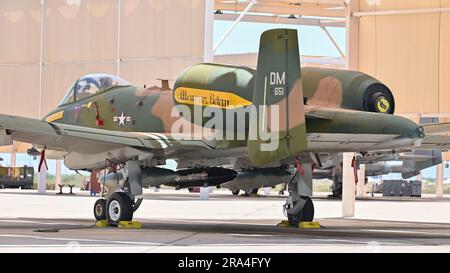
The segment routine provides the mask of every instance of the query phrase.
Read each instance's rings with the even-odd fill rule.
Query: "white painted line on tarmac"
[[[54,222],[45,222],[29,220],[20,220],[10,219],[12,220],[1,219],[0,222],[15,223],[31,223],[35,224],[52,225],[67,225],[82,226],[82,224],[76,223],[70,223],[64,222],[66,223]]]
[[[183,222],[196,223],[202,223],[221,224],[230,224],[249,225],[270,226],[270,222],[269,224],[265,223],[259,223],[247,222],[249,223],[243,222],[235,222],[241,220],[247,220],[245,219],[232,219],[224,221],[205,220],[185,219],[165,218],[154,218],[150,220],[157,222],[158,220],[165,221]],[[275,227],[275,224],[272,226]]]
[[[38,244],[40,245],[34,244],[14,244],[16,245],[10,244],[4,244],[6,245],[0,244],[0,249],[3,248],[13,248],[32,247],[39,247],[37,248],[46,247],[67,247],[71,245],[65,244]],[[80,245],[80,247],[115,247],[115,246],[119,247],[123,247],[123,245],[121,244],[102,245],[100,244],[89,244],[87,245]],[[145,247],[143,246],[136,246],[139,247]],[[134,246],[129,246],[132,247]]]
[[[226,235],[233,236],[248,237],[272,237],[275,235],[267,234],[228,234]]]
[[[70,238],[52,237],[48,237],[34,236],[28,235],[8,234],[0,234],[0,237],[15,238],[20,238],[35,239],[44,240],[65,241],[87,242],[97,242],[113,244],[127,244],[131,245],[150,246],[156,246],[163,245],[163,243],[139,242],[122,241],[110,240],[89,239],[81,238]],[[0,246],[2,246],[1,243]]]
[[[311,239],[309,240],[319,241],[334,242],[343,243],[358,244],[362,244],[366,245],[367,244],[375,241],[375,240],[366,241],[362,241],[345,239]],[[404,246],[409,244],[402,243],[388,242],[383,241],[383,242],[376,241],[379,243],[382,245],[399,245]]]
[[[434,235],[445,236],[450,237],[450,234],[440,233],[429,232],[415,231],[397,230],[387,230],[375,229],[377,230],[371,229],[361,229],[361,231],[373,232],[382,233],[394,233],[399,234],[397,233],[404,234],[417,234],[430,235]]]
[[[363,222],[372,221],[374,225],[383,223],[408,226],[414,225],[427,226],[441,227],[444,225],[448,226],[450,229],[450,223],[446,222],[439,223],[433,222],[427,222],[419,221],[415,222],[403,220],[384,220],[375,218],[371,219],[367,218],[356,218],[352,219],[345,219],[343,220],[348,221],[359,222],[359,223]],[[327,221],[332,221],[341,222],[343,219],[342,219],[328,218]]]

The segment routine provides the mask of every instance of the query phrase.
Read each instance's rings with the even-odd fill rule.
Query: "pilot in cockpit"
[[[99,83],[99,90],[105,90],[115,85],[116,85],[113,80],[112,77],[102,77],[98,79]]]

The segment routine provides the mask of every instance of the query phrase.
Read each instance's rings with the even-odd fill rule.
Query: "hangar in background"
[[[395,93],[397,113],[418,121],[419,117],[439,117],[442,121],[450,119],[450,80],[447,76],[450,72],[450,0],[269,0],[238,0],[234,1],[214,0],[112,0],[5,0],[0,3],[0,81],[2,88],[0,106],[0,112],[30,117],[41,117],[59,103],[69,86],[82,75],[94,72],[117,74],[136,85],[148,85],[159,84],[157,78],[174,79],[181,70],[193,64],[205,61],[211,61],[255,66],[257,54],[215,55],[215,51],[240,22],[251,22],[317,26],[317,31],[323,31],[329,36],[329,41],[340,53],[340,59],[327,56],[302,56],[303,65],[339,67],[366,72],[387,84]],[[234,22],[217,44],[213,44],[214,20],[225,20]],[[328,30],[329,26],[346,28],[346,49],[340,48]],[[15,165],[15,152],[23,152],[27,147],[17,142],[13,147],[2,148],[1,152],[12,152],[12,164]],[[442,196],[443,168],[442,163],[438,168],[438,196]]]

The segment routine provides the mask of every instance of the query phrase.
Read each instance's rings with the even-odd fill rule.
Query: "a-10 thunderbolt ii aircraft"
[[[252,165],[256,167],[294,165],[299,171],[289,191],[289,196],[284,208],[290,223],[295,226],[301,221],[313,221],[314,208],[310,197],[312,193],[312,163],[321,166],[314,154],[324,152],[345,152],[396,151],[409,150],[413,147],[448,149],[450,138],[436,135],[450,131],[450,124],[436,124],[420,126],[405,118],[393,115],[394,107],[393,96],[387,87],[370,76],[356,72],[329,70],[317,71],[308,92],[303,91],[297,31],[288,29],[274,29],[262,33],[256,70],[251,68],[214,64],[199,64],[188,68],[176,79],[172,91],[165,88],[137,88],[119,78],[103,75],[92,75],[81,78],[70,88],[62,103],[42,120],[0,114],[0,145],[9,145],[14,140],[33,144],[43,157],[63,158],[65,166],[74,170],[101,170],[107,168],[111,171],[103,178],[108,192],[93,205],[96,219],[107,219],[111,225],[131,220],[143,197],[142,187],[167,183],[179,177],[174,171],[156,167],[164,164],[167,159],[177,160],[178,168],[198,175],[198,179],[223,178],[224,170],[217,175],[208,168],[230,164]]]

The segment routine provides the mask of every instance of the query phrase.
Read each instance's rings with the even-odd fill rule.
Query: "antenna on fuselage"
[[[168,79],[156,79],[161,81],[161,86],[162,84],[161,89],[164,90],[171,90],[169,83],[170,80]]]

